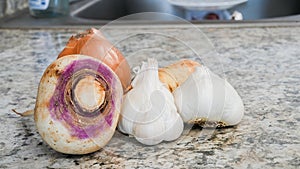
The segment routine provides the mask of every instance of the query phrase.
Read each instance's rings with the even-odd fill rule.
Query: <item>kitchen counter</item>
[[[61,154],[54,151],[43,142],[35,127],[33,117],[19,117],[10,110],[16,108],[19,112],[34,108],[38,84],[44,70],[54,60],[72,34],[83,30],[87,27],[28,29],[1,29],[0,52],[1,59],[0,66],[0,123],[0,168],[296,168],[300,166],[300,134],[299,130],[300,114],[300,25],[296,23],[287,23],[283,25],[272,24],[264,25],[249,24],[245,26],[237,24],[228,26],[224,25],[211,26],[197,25],[203,31],[215,48],[215,50],[208,50],[210,45],[204,39],[200,39],[192,32],[196,29],[185,25],[143,26],[115,26],[107,27],[104,32],[108,39],[115,43],[133,66],[148,57],[155,57],[164,65],[178,58],[197,58],[194,52],[182,43],[203,45],[203,50],[199,50],[201,55],[200,60],[214,71],[227,79],[237,90],[244,102],[245,108],[245,115],[240,124],[234,127],[219,129],[186,128],[185,133],[177,140],[173,142],[164,142],[156,146],[143,146],[134,139],[117,132],[106,147],[99,151],[91,154],[79,156]],[[176,40],[176,35],[181,35],[183,41]],[[124,40],[125,34],[131,35]]]

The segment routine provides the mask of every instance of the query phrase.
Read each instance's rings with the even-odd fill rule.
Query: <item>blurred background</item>
[[[1,27],[18,26],[44,26],[69,25],[104,24],[115,19],[137,13],[144,12],[160,12],[174,15],[192,22],[210,22],[214,23],[225,22],[244,21],[248,22],[255,21],[300,21],[300,0],[211,0],[0,0],[0,21]],[[146,22],[169,23],[173,21],[172,17],[169,18],[153,17],[148,18],[144,15],[132,17],[126,17],[125,22]]]

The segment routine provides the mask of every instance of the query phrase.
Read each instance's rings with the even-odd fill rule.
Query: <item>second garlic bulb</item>
[[[122,132],[133,136],[140,142],[147,145],[154,145],[159,143],[163,141],[171,141],[177,139],[181,134],[183,130],[183,121],[177,111],[172,94],[160,81],[158,75],[158,62],[154,59],[148,59],[148,62],[143,64],[139,72],[136,76],[132,83],[133,90],[131,90],[125,95],[121,112],[121,118],[118,125],[118,129]]]
[[[234,88],[224,79],[221,78],[212,72],[205,66],[198,66],[194,72],[188,77],[186,81],[179,86],[173,93],[175,101],[178,111],[182,118],[184,122],[193,123],[198,123],[200,124],[207,121],[212,122],[216,122],[219,127],[236,125],[240,122],[244,114],[244,106],[241,98]]]

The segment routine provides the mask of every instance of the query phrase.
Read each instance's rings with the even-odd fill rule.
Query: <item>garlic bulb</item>
[[[181,134],[183,130],[183,122],[180,116],[177,112],[173,97],[170,91],[159,81],[158,74],[158,65],[156,60],[152,59],[148,59],[148,63],[143,63],[140,70],[136,76],[132,83],[132,89],[124,96],[124,100],[122,105],[120,121],[119,120],[118,128],[121,132],[132,135],[140,142],[147,145],[154,145],[159,143],[163,141],[171,141],[177,139]]]
[[[225,80],[210,71],[207,67],[203,66],[198,66],[195,71],[188,77],[186,81],[181,84],[173,93],[176,105],[181,116],[184,122],[195,123],[202,124],[207,121],[212,122],[216,122],[218,127],[229,126],[238,124],[241,120],[243,116],[244,112],[244,108],[243,103],[240,97],[233,87]]]
[[[34,115],[37,128],[44,141],[51,147],[57,151],[68,154],[85,154],[93,152],[105,146],[112,137],[116,128],[120,111],[123,92],[121,81],[111,68],[99,60],[88,56],[80,55],[68,55],[55,60],[46,70],[40,82],[39,86]]]

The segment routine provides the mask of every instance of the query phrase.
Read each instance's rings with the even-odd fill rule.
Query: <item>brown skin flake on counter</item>
[[[219,121],[207,121],[207,119],[205,118],[199,118],[192,120],[187,123],[191,124],[198,125],[198,126],[210,128],[216,128],[214,127],[220,128],[228,126],[225,122]]]

